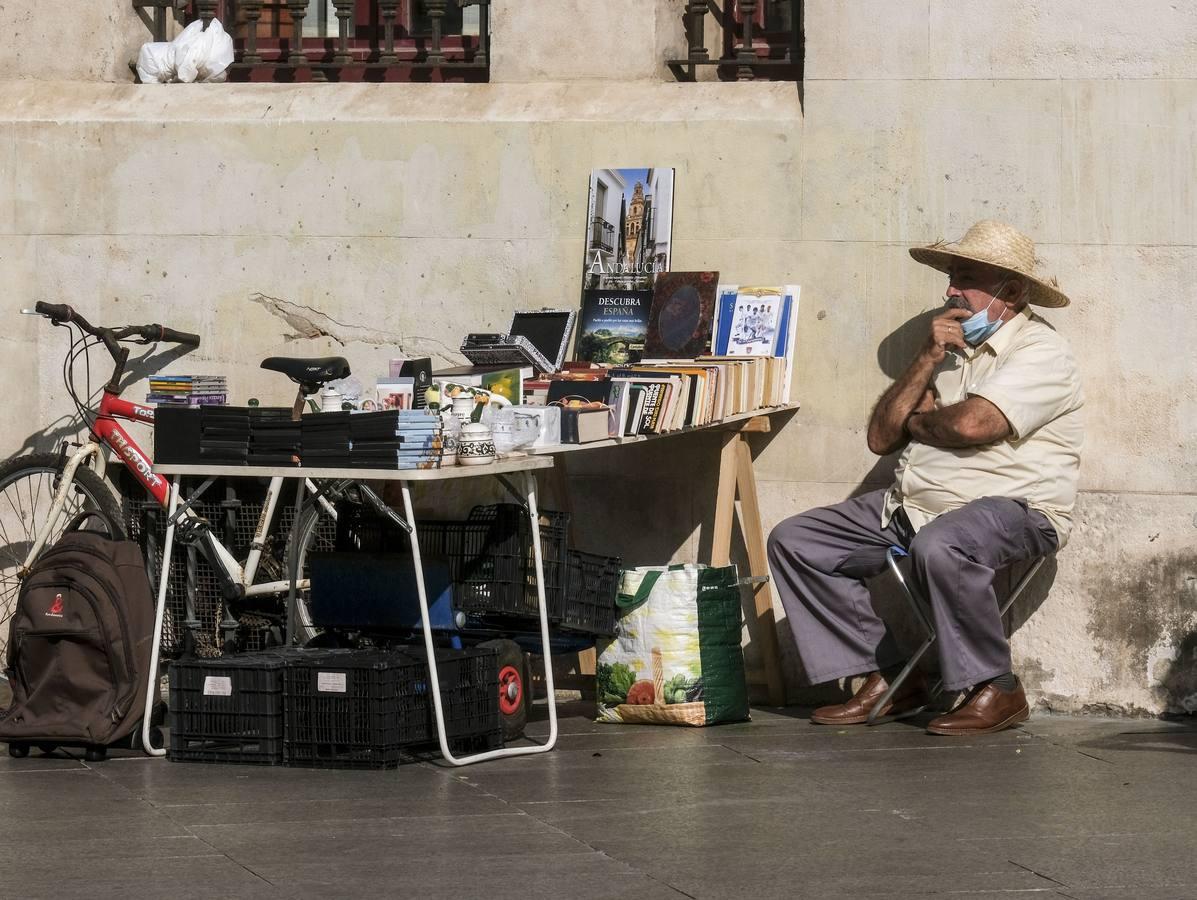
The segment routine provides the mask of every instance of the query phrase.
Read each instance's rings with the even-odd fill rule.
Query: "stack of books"
[[[149,378],[149,392],[146,397],[147,402],[157,405],[178,406],[191,406],[224,405],[227,400],[227,384],[226,377],[222,375],[160,375]]]
[[[351,462],[350,451],[350,425],[351,413],[347,411],[310,413],[301,417],[301,458],[304,466],[335,468],[348,468]]]
[[[351,439],[350,464],[353,468],[376,469],[435,469],[440,467],[443,444],[441,419],[426,410],[385,410],[380,412],[355,414],[349,422]]]
[[[248,464],[253,465],[276,466],[296,466],[300,465],[301,423],[292,420],[290,408],[262,407],[251,407],[249,411],[250,433]]]
[[[250,434],[250,415],[248,407],[205,406],[200,409],[200,437],[199,454],[202,463],[214,465],[248,465]]]

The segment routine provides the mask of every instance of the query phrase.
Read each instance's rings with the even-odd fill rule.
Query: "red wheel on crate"
[[[515,642],[504,639],[485,641],[477,646],[481,648],[493,648],[498,656],[499,685],[498,690],[498,703],[504,741],[512,741],[522,736],[528,719],[528,707],[530,699],[530,685],[523,651]]]

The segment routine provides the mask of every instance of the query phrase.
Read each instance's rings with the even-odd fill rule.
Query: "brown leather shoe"
[[[836,725],[865,724],[871,711],[889,687],[888,683],[878,671],[869,675],[860,689],[847,702],[818,708],[811,715],[810,721],[817,724]],[[886,708],[879,715],[897,718],[917,714],[929,703],[924,675],[917,668],[908,677]]]
[[[949,736],[989,734],[1009,728],[1029,718],[1029,707],[1021,682],[1016,679],[1015,688],[1008,692],[992,684],[988,684],[968,696],[963,703],[947,714],[934,719],[928,724],[927,731],[932,734]]]

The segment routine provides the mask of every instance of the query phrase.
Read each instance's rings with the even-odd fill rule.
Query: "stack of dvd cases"
[[[249,412],[250,426],[249,465],[280,466],[298,466],[300,462],[301,423],[292,420],[290,408],[268,407],[250,407]]]
[[[244,407],[212,406],[200,407],[200,439],[199,454],[201,462],[212,465],[244,465],[248,463],[250,432],[250,419],[248,409]]]
[[[350,463],[353,468],[376,469],[440,469],[442,448],[442,427],[440,418],[426,410],[386,410],[380,412],[356,414],[351,417],[349,424],[351,439]]]
[[[301,454],[304,467],[348,468],[350,464],[350,422],[351,414],[347,411],[305,414],[301,420]]]

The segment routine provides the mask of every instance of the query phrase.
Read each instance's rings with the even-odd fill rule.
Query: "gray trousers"
[[[884,668],[902,660],[901,654],[887,627],[875,612],[864,579],[880,574],[886,567],[885,551],[897,543],[910,552],[913,580],[931,605],[936,631],[944,689],[960,690],[1011,670],[1010,648],[1005,636],[993,583],[996,571],[1017,562],[1049,554],[1058,546],[1055,530],[1046,518],[1019,499],[984,497],[938,517],[914,534],[902,511],[882,530],[880,523],[885,490],[879,490],[827,507],[814,509],[782,521],[769,535],[768,556],[776,588],[788,617],[806,673],[813,684]]]

